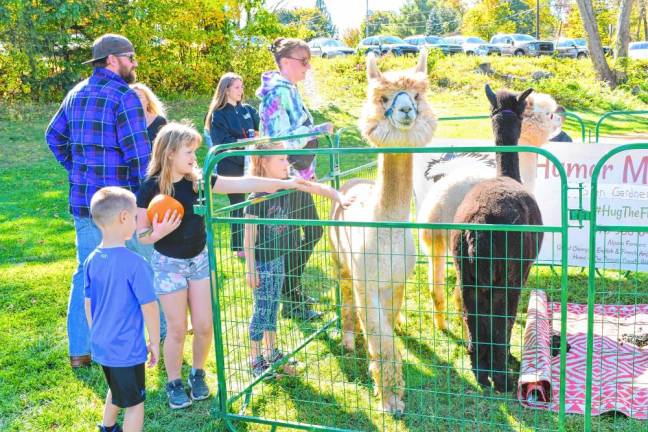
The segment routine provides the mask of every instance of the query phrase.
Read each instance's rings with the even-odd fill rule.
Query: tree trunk
[[[617,25],[617,34],[615,52],[615,59],[621,57],[627,57],[628,46],[630,38],[630,17],[632,9],[633,0],[623,0],[620,6],[620,10]]]
[[[588,36],[588,46],[590,53],[590,57],[599,79],[607,83],[612,88],[616,88],[616,76],[609,66],[603,53],[600,37],[595,16],[592,5],[591,0],[576,0],[584,28]]]

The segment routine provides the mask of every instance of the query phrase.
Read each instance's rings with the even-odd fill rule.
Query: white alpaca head
[[[371,53],[367,55],[367,67],[368,89],[367,96],[359,122],[361,131],[370,144],[377,147],[397,146],[410,147],[417,147],[424,146],[430,142],[436,127],[436,118],[425,98],[428,86],[427,67],[427,52],[423,49],[420,54],[418,63],[414,70],[410,71],[391,72],[381,73],[378,68],[375,56]]]
[[[521,129],[520,143],[526,145],[541,146],[548,142],[549,139],[559,125],[560,120],[555,112],[558,105],[552,96],[542,93],[533,93],[526,99],[527,105],[523,114],[522,131]]]

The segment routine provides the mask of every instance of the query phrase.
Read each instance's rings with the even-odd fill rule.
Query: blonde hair
[[[171,122],[161,128],[153,144],[153,148],[150,161],[147,170],[147,179],[158,175],[159,190],[161,194],[174,195],[171,162],[171,157],[184,147],[198,148],[201,144],[203,138],[189,121],[182,122]],[[200,173],[197,167],[192,173],[185,176],[185,179],[192,181],[194,191],[198,191],[198,181],[200,177]]]
[[[250,174],[254,176],[263,177],[267,177],[262,161],[270,157],[272,155],[250,155]],[[284,143],[281,141],[277,142],[265,143],[258,144],[255,146],[255,150],[273,150],[284,149],[285,147]]]
[[[209,132],[211,129],[211,123],[214,111],[219,110],[226,106],[227,102],[227,91],[234,82],[238,80],[244,82],[241,76],[232,72],[228,72],[221,77],[217,85],[215,92],[211,101],[205,121],[205,127]]]
[[[152,114],[161,116],[166,118],[166,109],[164,105],[160,100],[148,86],[142,83],[134,83],[129,86],[134,90],[140,90],[145,96],[149,104],[145,107],[145,111],[146,111]]]
[[[303,49],[307,52],[309,59],[311,56],[310,48],[306,42],[300,39],[294,38],[285,38],[279,37],[273,41],[269,48],[274,57],[276,63],[279,68],[281,59],[286,58],[291,56],[295,50],[299,49]]]
[[[129,190],[113,186],[100,188],[92,197],[90,205],[90,212],[93,220],[99,227],[104,227],[113,222],[120,212],[125,211],[133,212],[136,208],[136,199],[134,194]]]

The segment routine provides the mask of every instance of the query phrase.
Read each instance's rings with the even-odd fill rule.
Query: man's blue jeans
[[[85,306],[83,264],[91,252],[101,243],[102,238],[100,230],[89,217],[74,217],[74,222],[76,237],[77,261],[77,268],[73,276],[68,306],[67,323],[70,356],[81,356],[90,354],[90,333],[85,314]],[[143,256],[148,262],[152,251],[152,245],[143,245],[137,242],[136,235],[128,242],[126,247]],[[162,338],[166,333],[166,323],[160,307],[160,332]]]

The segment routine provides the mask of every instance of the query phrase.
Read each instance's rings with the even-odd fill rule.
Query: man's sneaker
[[[255,378],[259,377],[261,375],[269,368],[269,364],[268,363],[263,356],[257,356],[256,360],[251,361],[250,366],[252,374]]]
[[[167,383],[166,387],[166,391],[168,399],[169,405],[172,409],[179,409],[187,407],[191,405],[192,403],[185,390],[181,379],[177,379]]]
[[[187,381],[190,388],[190,398],[196,401],[207,399],[210,395],[209,389],[205,381],[205,371],[201,369],[197,369],[194,374],[190,374],[190,375]]]

